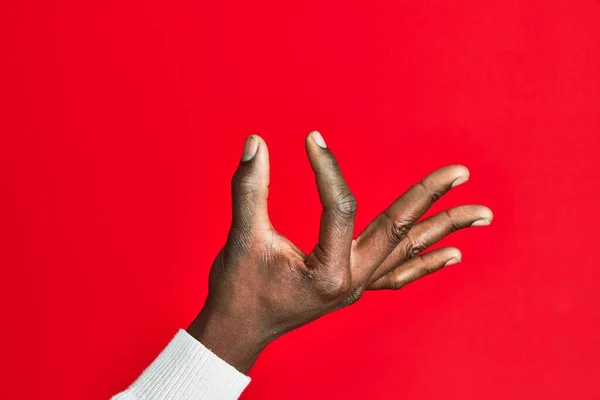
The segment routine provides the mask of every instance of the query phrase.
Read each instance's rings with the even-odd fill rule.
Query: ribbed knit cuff
[[[184,330],[180,330],[173,339],[155,360],[132,385],[127,391],[134,394],[140,399],[146,400],[155,399],[181,399],[232,400],[238,398],[250,381],[249,377],[241,373],[220,358],[191,336]]]

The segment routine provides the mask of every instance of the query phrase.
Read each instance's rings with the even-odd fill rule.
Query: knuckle
[[[397,290],[404,286],[402,278],[402,276],[399,269],[396,269],[391,272],[389,288],[392,290]]]
[[[402,282],[398,280],[395,280],[391,282],[391,286],[390,289],[393,290],[398,290],[404,286]]]
[[[407,234],[406,239],[406,253],[408,258],[412,258],[418,255],[424,251],[428,246],[423,240],[414,238],[409,234]]]
[[[429,205],[430,206],[438,200],[440,199],[443,194],[443,193],[432,189],[422,181],[416,185],[422,188],[427,194],[427,198]]]
[[[333,299],[339,299],[347,297],[347,296],[351,289],[351,281],[349,273],[343,272],[330,273],[327,279],[323,280],[323,284],[321,289],[322,293],[326,298]]]
[[[451,233],[456,231],[462,228],[458,221],[455,220],[452,216],[449,210],[445,210],[444,213],[446,217],[448,226]]]
[[[352,218],[355,216],[357,209],[357,203],[355,198],[353,194],[346,189],[336,196],[334,200],[335,208],[336,212],[342,216],[346,218]]]
[[[456,232],[457,231],[463,228],[462,226],[455,221],[451,221],[449,229],[450,229],[450,233]]]
[[[393,243],[399,243],[404,240],[410,230],[412,226],[412,222],[409,220],[404,218],[400,219],[393,219],[389,218],[393,221],[389,230],[390,241]]]
[[[403,287],[404,285],[402,278],[402,277],[398,272],[398,270],[393,270],[388,281],[388,289],[393,290],[397,290]]]
[[[430,203],[434,203],[440,199],[442,195],[442,193],[437,191],[429,191],[429,199]]]
[[[328,302],[337,303],[342,299],[346,298],[352,289],[352,279],[350,270],[348,265],[337,264],[325,258],[319,244],[305,260],[304,263],[308,266],[307,271],[307,276],[310,280],[317,293]]]
[[[412,258],[417,256],[424,251],[427,247],[426,245],[419,243],[413,243],[409,246],[409,250],[408,252],[409,258]]]

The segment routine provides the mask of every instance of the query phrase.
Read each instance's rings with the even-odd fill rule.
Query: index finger
[[[339,268],[349,268],[356,206],[355,198],[348,187],[335,158],[328,148],[319,132],[313,130],[306,139],[306,148],[311,165],[316,177],[316,181],[320,199],[323,206],[318,244],[313,251],[314,256],[323,264],[328,267]]]

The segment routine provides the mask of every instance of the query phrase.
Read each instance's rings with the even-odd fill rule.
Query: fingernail
[[[452,258],[445,263],[444,266],[452,265],[461,262],[461,259],[454,257],[456,258]]]
[[[468,181],[469,178],[461,175],[453,182],[451,186],[452,188],[464,183],[464,182]]]
[[[243,161],[249,161],[253,159],[257,152],[259,143],[258,144],[258,140],[251,136],[249,136],[246,140],[243,153],[242,160]]]
[[[312,137],[316,144],[322,148],[327,148],[327,146],[321,134],[317,131],[313,131],[311,134]]]
[[[482,218],[472,223],[471,226],[486,226],[491,224],[491,218]]]

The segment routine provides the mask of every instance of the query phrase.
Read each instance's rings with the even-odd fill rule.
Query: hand
[[[469,172],[464,166],[454,165],[437,170],[412,187],[372,221],[357,238],[353,239],[356,202],[343,177],[335,158],[318,132],[312,132],[306,139],[306,149],[314,173],[323,210],[318,242],[310,254],[305,254],[272,227],[267,210],[267,200],[269,180],[269,157],[266,143],[258,135],[247,138],[242,159],[232,181],[233,207],[232,223],[226,244],[215,260],[210,273],[208,298],[201,312],[187,331],[223,359],[244,373],[250,369],[262,349],[274,339],[325,314],[356,302],[366,289],[397,289],[445,266],[461,261],[461,251],[452,247],[445,247],[423,254],[424,250],[452,232],[465,227],[488,225],[494,216],[487,207],[475,205],[456,207],[419,221],[432,204],[453,187],[468,180]]]

